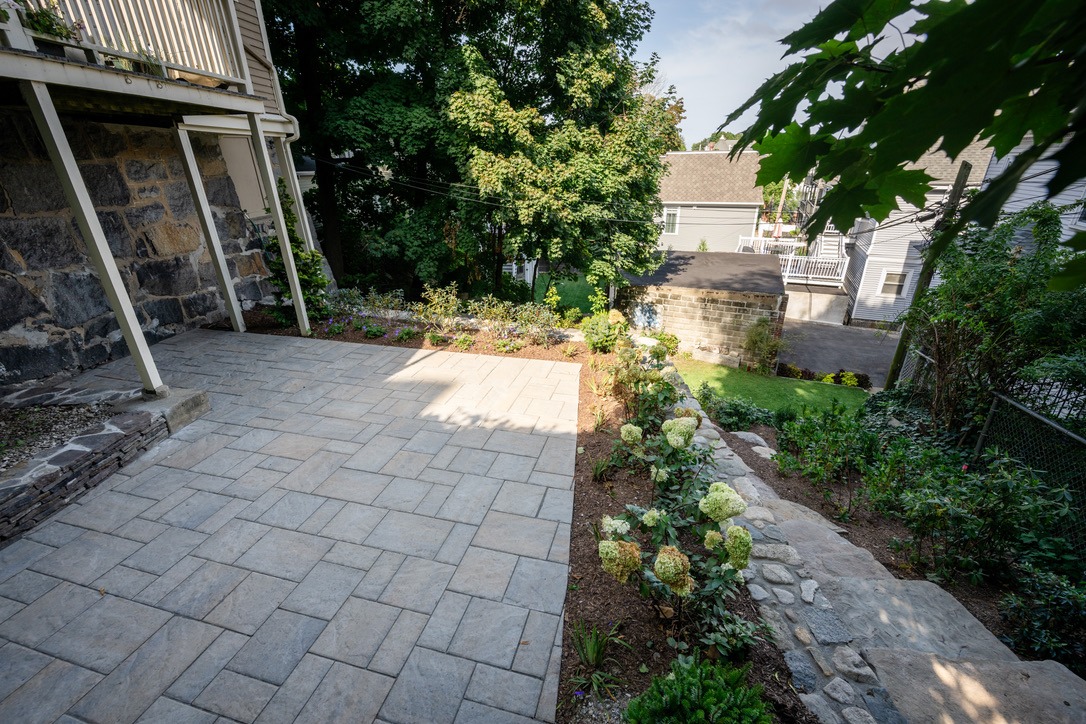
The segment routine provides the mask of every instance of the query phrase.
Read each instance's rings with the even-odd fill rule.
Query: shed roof
[[[727,152],[720,151],[676,152],[666,154],[664,161],[668,166],[668,173],[661,179],[660,198],[664,203],[689,202],[714,203],[763,204],[762,188],[756,184],[756,176],[759,166],[759,154],[752,152],[745,152],[732,159]]]
[[[665,286],[711,290],[716,291],[753,292],[769,294],[784,294],[784,285],[777,256],[770,255],[717,252],[698,252],[670,251],[664,264],[653,273],[639,277],[627,276],[632,286]]]

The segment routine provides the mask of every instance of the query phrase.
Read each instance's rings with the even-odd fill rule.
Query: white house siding
[[[1019,212],[1034,203],[1047,199],[1047,186],[1056,170],[1056,163],[1046,158],[1035,163],[1024,173],[1023,178],[1003,207],[1005,213]],[[1086,178],[1072,184],[1050,200],[1053,205],[1060,206],[1073,203],[1086,197]],[[992,179],[1001,174],[1015,158],[1032,145],[1032,139],[1027,137],[1027,140],[1018,146],[1007,156],[1001,159],[993,159],[986,174],[986,179]],[[1082,222],[1082,210],[1063,214],[1063,240],[1065,241],[1078,231],[1086,231],[1086,222]]]
[[[894,322],[909,306],[914,295],[919,274],[922,265],[920,261],[910,262],[897,258],[870,256],[867,261],[851,313],[852,320],[862,322]],[[904,294],[900,296],[880,295],[884,272],[909,274]]]
[[[661,233],[659,246],[679,251],[697,251],[701,240],[705,239],[709,252],[736,252],[740,237],[753,235],[758,215],[759,208],[755,206],[716,206],[672,204],[664,203],[665,211],[678,208],[679,212],[676,234]]]

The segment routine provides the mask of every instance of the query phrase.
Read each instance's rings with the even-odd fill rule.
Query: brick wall
[[[648,287],[627,287],[619,291],[616,303],[635,324],[662,329],[678,336],[683,348],[706,350],[722,356],[728,362],[736,365],[740,362],[747,329],[759,318],[768,317],[779,334],[783,325],[787,303],[787,295],[652,286]]]
[[[28,111],[0,110],[0,385],[45,377],[61,371],[88,368],[128,353],[55,172]],[[203,241],[179,154],[170,129],[99,123],[65,117],[65,129],[146,337],[151,342],[226,317],[207,247]],[[250,232],[215,136],[193,133],[194,148],[239,299],[250,304],[269,295],[260,243]]]

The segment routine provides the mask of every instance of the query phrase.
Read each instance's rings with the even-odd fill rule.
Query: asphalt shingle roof
[[[661,181],[660,198],[665,203],[689,202],[714,203],[758,204],[763,202],[762,188],[756,184],[756,176],[759,166],[759,154],[747,151],[732,159],[723,151],[708,152],[681,152],[669,153],[664,158],[670,169]]]
[[[669,251],[665,263],[652,273],[639,277],[626,275],[632,286],[664,286],[723,291],[781,294],[785,291],[777,255],[746,254],[740,253]]]
[[[980,186],[983,181],[992,156],[992,150],[984,142],[978,141],[966,147],[953,162],[946,153],[938,150],[931,150],[915,164],[907,164],[909,169],[922,169],[935,178],[932,185],[952,185],[956,178],[961,161],[968,161],[973,165],[968,181],[969,186]]]

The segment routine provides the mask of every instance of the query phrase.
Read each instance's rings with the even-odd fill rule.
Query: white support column
[[[296,170],[288,143],[285,138],[277,137],[273,139],[280,164],[281,175],[284,179],[298,220],[297,231],[305,242],[306,250],[311,252],[315,250],[315,245],[311,235],[307,212],[305,208]]]
[[[289,240],[288,231],[280,202],[274,173],[258,114],[248,114],[251,139],[258,172],[264,184],[268,202],[279,243],[281,255],[283,260],[300,331],[303,336],[309,336],[311,331],[294,259]]]
[[[141,379],[145,396],[166,397],[170,390],[162,381],[109,247],[103,230],[63,129],[46,85],[36,81],[21,81],[20,86],[21,93],[29,106],[86,244],[88,252],[133,358]]]
[[[245,332],[246,328],[226,261],[217,232],[211,210],[187,130],[175,126],[176,137],[181,151],[187,180],[207,246],[209,250],[217,279],[233,329],[238,332]]]

